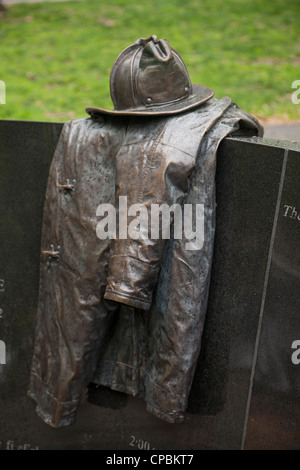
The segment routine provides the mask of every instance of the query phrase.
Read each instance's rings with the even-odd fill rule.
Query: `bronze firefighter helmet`
[[[185,65],[179,54],[171,47],[166,39],[159,40],[153,35],[146,39],[141,38],[121,52],[113,65],[110,78],[110,92],[114,107],[113,111],[89,106],[86,110],[91,116],[100,113],[115,115],[139,115],[143,116],[175,114],[196,107],[210,99],[214,94],[213,90],[203,85],[192,85]]]

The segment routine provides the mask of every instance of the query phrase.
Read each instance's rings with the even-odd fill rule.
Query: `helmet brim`
[[[209,100],[214,96],[214,91],[206,86],[200,85],[192,85],[193,91],[191,95],[182,100],[160,105],[145,107],[127,109],[117,110],[110,110],[94,107],[87,107],[86,112],[92,116],[98,114],[119,115],[126,115],[149,116],[170,115],[180,113],[199,106]]]

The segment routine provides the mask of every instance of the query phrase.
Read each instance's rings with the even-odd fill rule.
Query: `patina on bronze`
[[[89,114],[105,113],[112,115],[138,115],[142,116],[157,115],[170,115],[194,108],[213,97],[214,92],[207,86],[191,84],[190,77],[183,61],[179,54],[171,47],[166,39],[159,40],[153,35],[146,39],[141,38],[122,52],[115,61],[110,75],[110,91],[115,110],[90,107],[86,109]]]
[[[111,112],[98,108],[87,108],[92,117],[68,122],[64,125],[50,169],[44,209],[37,328],[28,394],[36,403],[36,412],[48,424],[55,427],[70,425],[74,422],[82,393],[90,381],[145,399],[148,412],[171,423],[183,422],[201,343],[209,288],[215,228],[215,176],[217,149],[222,139],[230,135],[262,135],[263,129],[255,118],[241,110],[227,97],[215,100],[211,91],[199,90],[190,84],[185,67],[166,41],[158,41],[154,36],[139,41],[122,53],[112,69],[111,86],[116,111]],[[112,204],[118,209],[118,196],[127,196],[128,205],[137,204],[181,204],[204,205],[204,243],[201,249],[190,251],[186,248],[186,239],[107,239],[99,240],[96,235],[97,207],[101,204]],[[164,87],[155,79],[156,88],[150,88],[151,70],[156,76],[162,74]],[[152,102],[147,102],[151,90]]]

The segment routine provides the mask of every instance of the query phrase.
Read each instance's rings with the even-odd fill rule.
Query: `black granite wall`
[[[259,139],[227,139],[222,143],[218,155],[217,184],[217,229],[209,304],[203,344],[189,401],[189,407],[185,423],[178,425],[165,423],[146,412],[144,404],[138,399],[91,384],[81,404],[76,423],[68,428],[54,429],[47,426],[35,414],[33,403],[26,395],[33,346],[38,289],[41,224],[44,198],[50,162],[62,127],[61,123],[0,121],[0,364],[0,449],[97,449],[114,450],[161,449],[165,450],[226,449],[300,449],[300,296],[299,292],[300,270],[300,204],[299,187],[300,165],[300,145]]]

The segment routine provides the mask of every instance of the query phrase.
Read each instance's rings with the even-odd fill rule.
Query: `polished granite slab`
[[[204,449],[300,449],[300,357],[297,353],[297,342],[300,338],[299,250],[300,202],[299,198],[300,144],[266,139],[227,138],[218,151],[217,183],[217,227],[208,311],[203,343],[189,400],[189,407],[185,422],[178,425],[166,423],[147,413],[142,400],[91,384],[82,401],[75,424],[68,428],[54,429],[47,426],[36,416],[33,403],[26,395],[33,345],[37,302],[42,211],[49,166],[63,124],[55,123],[0,120],[0,340],[5,344],[6,360],[0,367],[0,449],[28,448],[51,449],[137,449],[189,450]]]

